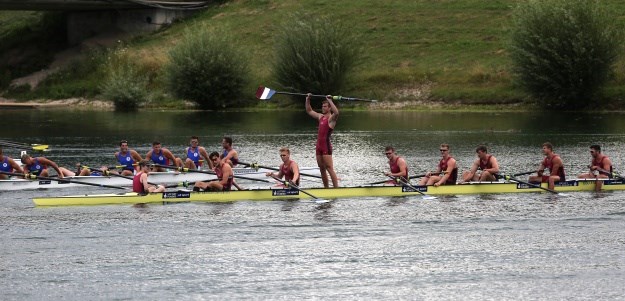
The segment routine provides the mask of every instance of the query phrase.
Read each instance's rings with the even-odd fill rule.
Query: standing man
[[[485,145],[481,145],[476,148],[477,159],[474,162],[470,170],[463,173],[463,182],[476,181],[495,181],[497,180],[495,175],[499,172],[499,168],[497,160],[495,157],[487,153],[487,149]]]
[[[420,180],[418,185],[432,185],[436,186],[445,185],[452,185],[456,184],[458,171],[457,164],[456,160],[450,155],[450,146],[447,144],[440,144],[440,150],[442,158],[439,162],[437,170],[435,175],[429,172]]]
[[[164,192],[166,188],[162,185],[155,186],[148,183],[148,177],[150,170],[147,160],[141,160],[138,164],[140,169],[138,173],[133,177],[133,192],[144,195],[148,193]]]
[[[601,147],[598,145],[591,145],[590,148],[591,159],[590,172],[578,175],[578,178],[585,178],[583,179],[592,178],[598,179],[600,178],[604,179],[613,177],[612,176],[613,169],[611,160],[601,152]],[[600,192],[603,182],[604,181],[598,181],[597,179],[596,183],[595,190]]]
[[[10,157],[3,155],[3,151],[1,147],[0,148],[0,171],[10,173],[17,173],[24,174],[24,172],[20,165],[18,164]],[[0,174],[0,179],[8,179],[10,175],[4,174]]]
[[[555,154],[553,151],[553,146],[550,142],[545,142],[542,146],[542,151],[545,157],[545,158],[541,163],[537,171],[537,176],[529,176],[529,182],[535,182],[548,183],[548,189],[554,190],[555,182],[562,181],[566,181],[565,176],[564,165],[562,160],[559,155]],[[545,169],[550,169],[550,176],[543,175]]]
[[[115,157],[118,161],[123,167],[122,168],[121,175],[128,176],[132,176],[137,169],[138,171],[137,163],[142,160],[141,156],[134,150],[128,148],[128,144],[127,140],[121,140],[119,145],[120,147],[120,151],[115,153]]]
[[[402,179],[400,180],[407,183],[409,182],[408,169],[405,159],[397,155],[394,148],[391,146],[387,146],[385,149],[385,154],[389,161],[390,168],[390,172],[385,172],[386,177],[387,176]],[[396,181],[389,181],[388,184],[393,184],[397,185],[399,183]]]
[[[184,164],[186,168],[191,169],[200,169],[202,165],[201,158],[205,160],[210,169],[212,166],[212,161],[211,163],[208,157],[208,154],[205,148],[199,145],[199,136],[192,136],[190,142],[190,146],[186,148],[186,153],[187,157]]]
[[[332,100],[331,96],[327,95],[325,100],[322,103],[322,112],[320,113],[314,111],[310,104],[311,93],[308,93],[305,103],[306,112],[312,117],[318,121],[318,134],[316,146],[316,159],[319,166],[323,184],[325,188],[329,187],[327,172],[329,173],[334,188],[338,187],[338,179],[333,167],[332,148],[330,137],[336,125],[339,114],[339,112]]]
[[[234,177],[232,168],[229,163],[224,164],[222,159],[221,161],[218,152],[212,152],[209,156],[209,158],[213,163],[215,167],[213,169],[217,177],[217,181],[204,182],[202,181],[195,182],[194,187],[194,191],[206,190],[217,191],[230,191],[232,186]]]
[[[59,166],[54,162],[44,157],[31,157],[27,154],[23,154],[21,160],[24,165],[24,171],[37,176],[48,177],[49,175],[47,167],[51,166],[57,173],[58,178],[63,178],[69,176],[74,176],[75,173],[65,168]]]
[[[281,179],[284,177],[286,182],[291,182],[298,186],[300,185],[300,177],[298,164],[294,161],[290,159],[290,151],[288,147],[284,147],[280,149],[280,156],[283,163],[281,165],[277,174],[271,172],[267,172],[265,176]]]
[[[152,145],[152,149],[146,154],[146,160],[151,160],[155,164],[166,166],[173,164],[177,167],[182,167],[182,161],[180,158],[176,158],[171,151],[170,152],[167,148],[163,148],[159,141],[154,141]],[[154,166],[151,171],[158,172],[162,172],[167,170],[161,167]]]

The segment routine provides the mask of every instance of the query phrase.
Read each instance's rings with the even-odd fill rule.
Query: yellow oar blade
[[[38,151],[48,151],[48,147],[50,146],[47,145],[33,144],[32,147],[33,150]]]

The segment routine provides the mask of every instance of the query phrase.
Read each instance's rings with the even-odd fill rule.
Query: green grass
[[[247,88],[251,99],[258,85],[272,86],[270,72],[275,32],[278,24],[289,19],[294,12],[303,11],[309,14],[330,16],[343,22],[359,36],[363,44],[363,58],[342,95],[392,101],[424,100],[419,97],[441,102],[475,104],[507,104],[525,101],[526,95],[514,88],[510,71],[510,60],[506,49],[513,7],[520,1],[510,0],[401,0],[387,1],[371,0],[349,1],[311,0],[238,0],[210,8],[191,17],[150,35],[145,35],[130,42],[127,50],[138,57],[138,63],[153,64],[157,70],[166,59],[169,48],[177,42],[185,28],[206,25],[231,34],[234,41],[252,58],[250,65],[253,81]],[[625,64],[622,58],[616,69],[616,73],[605,94],[609,98],[617,100],[625,98],[621,87],[625,82]],[[603,0],[602,3],[618,14],[617,22],[625,25],[625,2],[617,0]],[[57,84],[70,86],[74,83],[86,80],[92,74],[75,74],[75,78],[67,77]],[[174,101],[163,95],[162,102],[170,105]],[[164,85],[153,87],[165,96]],[[0,24],[0,34],[4,25]]]

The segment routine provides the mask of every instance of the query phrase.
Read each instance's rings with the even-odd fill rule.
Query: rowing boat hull
[[[191,202],[230,202],[242,200],[258,201],[288,199],[310,199],[310,196],[295,189],[258,189],[252,190],[217,192],[200,192],[180,191],[150,194],[145,196],[140,196],[135,193],[66,196],[42,198],[33,198],[35,205],[40,206],[98,205],[111,204],[164,203]],[[545,192],[545,190],[529,186],[524,184],[497,182],[495,183],[477,183],[458,185],[452,185],[435,187],[431,186],[417,186],[416,188],[429,195],[491,194]],[[319,198],[325,199],[379,197],[418,196],[421,194],[408,187],[396,186],[364,186],[362,187],[349,187],[328,189],[320,188],[303,189],[307,192]],[[595,190],[595,180],[573,180],[560,183],[556,186],[555,190],[560,192],[591,191]],[[601,189],[606,191],[619,190],[625,190],[625,182],[621,180],[605,180]]]
[[[0,191],[32,190],[37,189],[51,189],[73,187],[85,187],[85,184],[80,184],[47,180],[37,180],[12,179],[8,180],[0,180]],[[213,180],[217,177],[211,174],[188,172],[184,173],[170,172],[151,172],[149,178],[150,182],[168,185],[186,182],[193,183],[197,181]],[[96,185],[102,185],[132,187],[132,180],[121,177],[113,176],[75,176],[73,177],[67,177],[66,179],[89,183]],[[241,176],[261,180],[268,180],[265,174],[271,170],[262,168],[258,169],[246,168],[234,168],[235,176]],[[319,169],[315,167],[302,167],[301,172],[313,175],[319,176]],[[257,184],[261,182],[243,179],[238,179],[237,182],[244,183],[249,183],[253,182]]]

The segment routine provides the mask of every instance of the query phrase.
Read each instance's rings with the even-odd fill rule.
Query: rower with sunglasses
[[[385,175],[391,177],[396,178],[396,181],[389,181],[385,184],[391,184],[400,185],[401,182],[408,183],[409,181],[408,172],[408,168],[405,159],[396,154],[395,149],[391,146],[387,146],[385,149],[385,154],[389,161],[390,168],[390,172],[385,172]]]
[[[457,164],[456,160],[449,154],[450,146],[447,144],[440,144],[440,150],[442,157],[438,165],[436,173],[428,172],[425,177],[421,178],[418,185],[432,185],[436,186],[445,185],[450,185],[456,184],[458,171]]]

